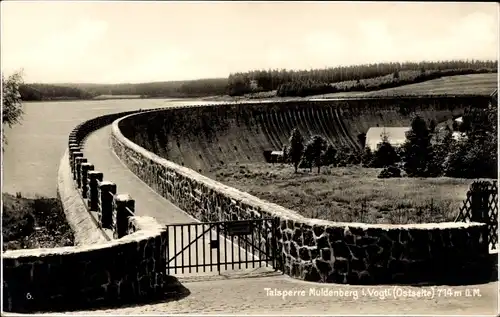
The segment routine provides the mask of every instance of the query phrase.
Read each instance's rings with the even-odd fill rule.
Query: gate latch
[[[216,240],[211,240],[210,243],[210,248],[213,249],[217,249],[219,246],[219,241],[218,239]]]

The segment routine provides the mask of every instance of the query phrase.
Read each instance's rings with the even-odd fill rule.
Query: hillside
[[[487,73],[485,74],[476,74],[466,75],[448,76],[415,84],[411,84],[398,87],[369,92],[360,92],[338,93],[311,96],[324,98],[355,97],[403,96],[420,95],[482,95],[486,96],[491,94],[498,86],[498,73]]]

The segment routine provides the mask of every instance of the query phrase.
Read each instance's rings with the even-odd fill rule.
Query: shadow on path
[[[53,303],[45,303],[44,308],[29,307],[25,307],[21,310],[10,312],[7,314],[22,314],[45,313],[55,313],[83,311],[87,311],[90,313],[93,311],[112,310],[120,308],[128,308],[146,305],[167,303],[180,300],[192,294],[176,277],[170,276],[166,276],[166,285],[164,291],[159,294],[150,295],[146,295],[139,297],[135,295],[124,297],[120,297],[107,294],[108,295],[100,300],[92,302],[88,302],[86,298],[78,297],[81,294],[76,294],[71,299],[67,298]]]

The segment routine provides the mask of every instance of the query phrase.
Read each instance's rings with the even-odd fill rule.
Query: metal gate
[[[497,181],[475,181],[470,186],[465,200],[455,221],[458,222],[468,222],[470,221],[486,223],[488,226],[488,242],[491,250],[496,250],[498,247],[498,187]]]
[[[253,268],[265,266],[270,266],[277,270],[281,270],[281,253],[276,237],[280,219],[270,218],[255,219],[215,222],[172,224],[167,227],[169,245],[167,249],[167,274],[180,274],[209,272],[218,271],[216,272]]]

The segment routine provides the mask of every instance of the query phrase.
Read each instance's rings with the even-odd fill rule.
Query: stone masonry
[[[267,202],[203,176],[190,169],[177,165],[150,152],[125,138],[119,129],[126,125],[130,115],[114,122],[112,129],[112,148],[121,160],[140,178],[161,195],[173,202],[189,214],[201,221],[239,220],[257,218],[277,218],[280,223],[277,237],[283,271],[292,277],[309,281],[332,283],[365,284],[384,283],[414,283],[454,277],[458,274],[462,274],[464,267],[479,263],[488,252],[486,225],[478,223],[450,223],[403,225],[372,225],[356,223],[337,223],[321,220],[304,218],[296,213],[281,206]],[[268,230],[261,238],[262,243],[270,239],[272,224],[267,225]]]
[[[142,298],[161,294],[164,287],[165,269],[166,261],[165,252],[167,237],[162,227],[158,225],[154,219],[138,219],[130,218],[130,234],[119,240],[115,240],[100,244],[78,247],[67,247],[48,249],[37,249],[8,251],[3,254],[4,276],[4,310],[9,311],[24,312],[50,310],[67,310],[101,304],[108,304],[122,301],[129,302]]]

